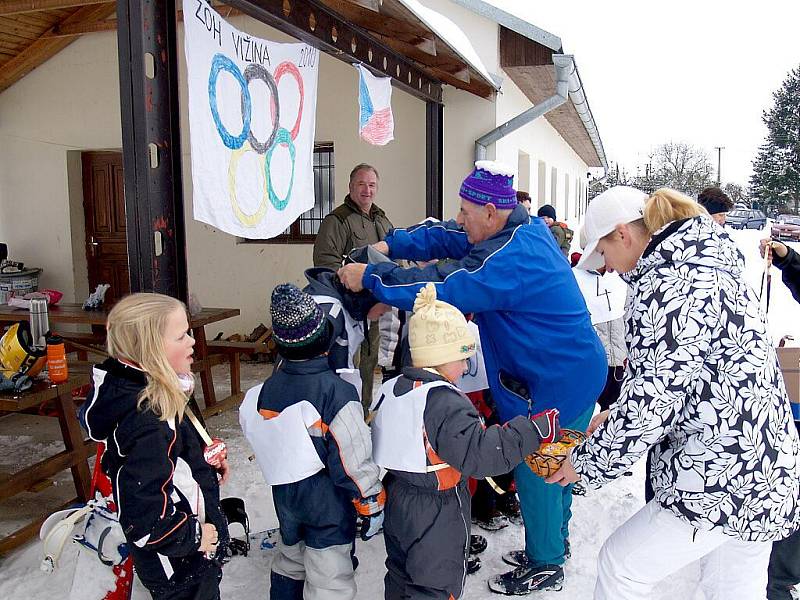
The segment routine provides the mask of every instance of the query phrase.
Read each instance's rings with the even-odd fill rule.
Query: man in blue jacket
[[[430,281],[436,285],[437,296],[465,313],[473,312],[480,331],[490,390],[502,421],[554,408],[560,411],[562,427],[586,430],[596,399],[603,388],[606,376],[605,352],[593,329],[579,288],[553,237],[541,219],[531,219],[524,207],[518,207],[513,182],[513,171],[492,161],[478,161],[473,172],[461,183],[461,210],[455,222],[427,222],[405,229],[395,229],[373,247],[394,259],[416,260],[453,259],[421,268],[404,269],[392,263],[347,265],[338,272],[344,285],[354,291],[368,289],[382,302],[411,311],[418,290]],[[499,593],[520,594],[551,588],[564,577],[562,566],[568,554],[568,525],[571,514],[571,490],[559,490],[534,475],[524,463],[514,471],[526,533],[526,551],[512,551],[502,558],[518,568],[489,580],[490,589]]]

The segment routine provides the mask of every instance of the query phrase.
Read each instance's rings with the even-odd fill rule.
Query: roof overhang
[[[500,40],[501,67],[534,105],[538,104],[554,94],[556,77],[552,49],[541,44],[501,25]],[[575,66],[576,89],[570,89],[569,100],[557,108],[545,114],[547,120],[589,167],[597,167],[608,168],[605,152],[585,96],[579,75]]]
[[[449,19],[413,0],[230,0],[224,4],[211,0],[223,17],[248,14],[345,61],[364,64],[377,74],[391,77],[396,85],[425,100],[441,102],[441,83],[448,84],[484,98],[493,98],[497,90],[496,85],[464,33]],[[116,29],[116,3],[102,0],[0,0],[0,93],[84,34]]]

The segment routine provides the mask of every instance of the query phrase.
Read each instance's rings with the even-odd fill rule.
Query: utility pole
[[[721,147],[719,146],[714,148],[718,151],[718,158],[717,181],[717,187],[720,187],[721,183],[721,151],[726,147]]]

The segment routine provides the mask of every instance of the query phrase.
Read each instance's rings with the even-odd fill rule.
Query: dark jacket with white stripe
[[[293,483],[274,485],[272,491],[285,544],[292,545],[302,540],[309,546],[317,549],[354,542],[356,514],[371,515],[383,510],[384,494],[379,470],[372,460],[372,447],[370,434],[363,417],[363,409],[356,390],[332,371],[325,355],[301,362],[282,360],[262,386],[258,401],[259,413],[278,413],[303,400],[311,403],[322,418],[319,427],[309,431],[314,447],[325,468],[308,477]],[[322,523],[330,524],[329,528],[318,526]]]
[[[481,331],[483,352],[490,389],[502,422],[519,415],[533,414],[552,408],[559,408],[562,424],[566,426],[592,407],[604,386],[607,375],[605,352],[591,324],[586,305],[576,282],[553,237],[541,219],[531,219],[523,206],[517,206],[511,213],[505,227],[495,235],[475,245],[469,243],[466,232],[453,221],[442,223],[428,221],[406,229],[393,229],[385,239],[393,259],[425,260],[450,258],[454,260],[419,268],[405,269],[389,262],[367,266],[362,282],[379,300],[402,309],[411,310],[419,290],[429,281],[435,284],[438,299],[452,304],[464,313],[475,313],[474,319]]]
[[[91,439],[107,444],[101,465],[111,480],[119,517],[140,579],[150,591],[161,593],[179,590],[192,585],[209,568],[217,566],[198,551],[201,537],[196,507],[191,506],[187,496],[172,480],[177,468],[184,472],[187,466],[195,483],[200,487],[204,501],[205,521],[216,525],[221,540],[228,538],[227,525],[219,507],[219,488],[215,471],[206,463],[198,435],[186,420],[179,423],[162,421],[150,410],[137,408],[139,394],[147,384],[144,372],[111,358],[93,368],[93,387],[83,414],[85,425]]]

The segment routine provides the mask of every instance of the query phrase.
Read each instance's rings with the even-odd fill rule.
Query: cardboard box
[[[800,348],[792,347],[776,348],[780,365],[783,375],[788,395],[792,405],[793,411],[796,416],[800,413]]]

